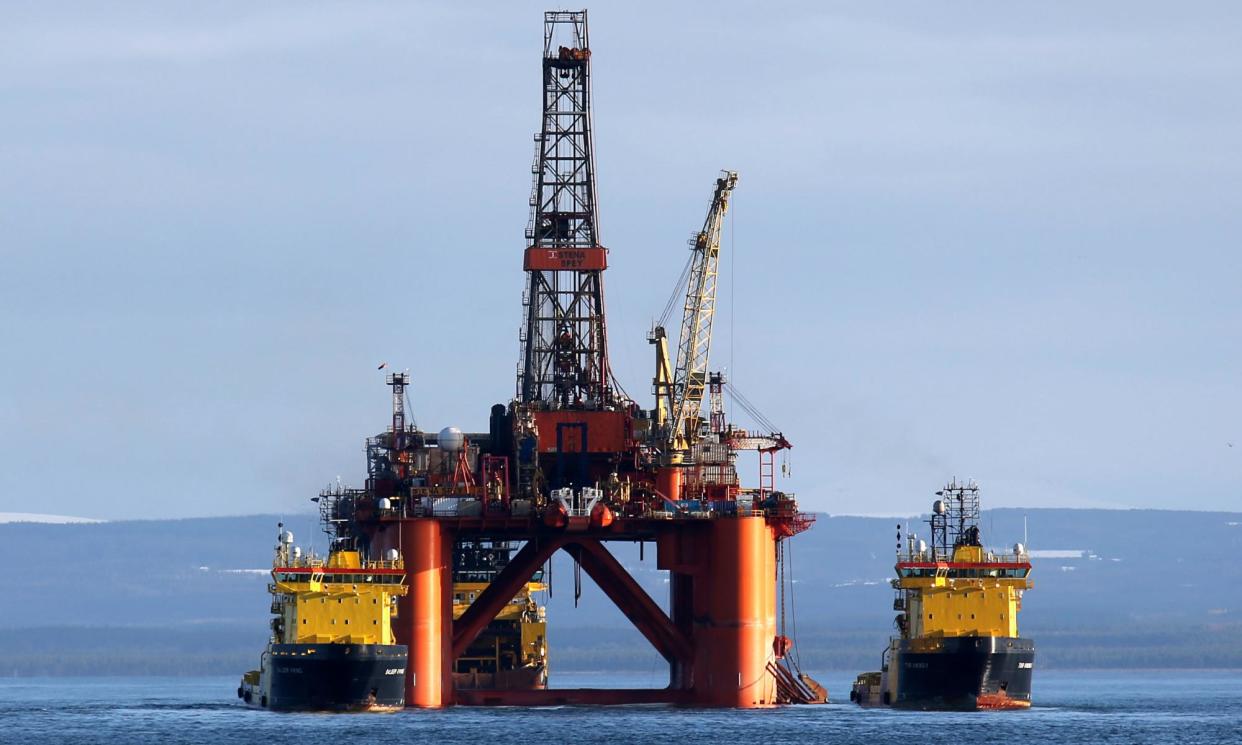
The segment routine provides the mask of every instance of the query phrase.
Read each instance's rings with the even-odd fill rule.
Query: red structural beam
[[[603,591],[666,660],[689,662],[693,659],[693,647],[682,632],[614,557],[599,541],[591,539],[579,539],[564,547]]]
[[[524,270],[557,271],[601,271],[607,269],[607,249],[598,246],[585,248],[557,248],[531,247],[527,248],[524,257]]]
[[[518,551],[495,579],[482,591],[453,625],[452,636],[452,652],[454,660],[461,657],[482,631],[516,595],[531,578],[535,571],[563,545],[565,539],[558,537],[530,540]]]
[[[501,690],[458,689],[456,695],[458,704],[469,706],[536,706],[587,705],[591,706],[649,704],[683,704],[691,701],[687,691],[668,689],[508,689]]]

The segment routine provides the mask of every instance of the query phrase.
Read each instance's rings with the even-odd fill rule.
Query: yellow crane
[[[670,365],[667,334],[662,321],[654,327],[649,339],[656,347],[656,375],[653,381],[656,398],[655,424],[666,466],[679,464],[698,438],[701,427],[701,409],[707,382],[707,371],[715,312],[721,233],[731,194],[738,181],[737,171],[723,171],[716,183],[712,199],[702,228],[691,241],[691,256],[686,273],[686,288],[676,364]],[[665,317],[671,309],[672,299]]]

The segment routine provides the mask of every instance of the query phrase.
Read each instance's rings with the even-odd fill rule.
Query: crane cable
[[[726,381],[725,388],[729,393],[732,400],[754,419],[757,424],[771,432],[779,432],[780,430],[767,417],[763,415],[753,403],[742,394],[732,382]]]
[[[786,545],[782,555],[788,567],[789,589],[790,639],[798,639],[796,607],[795,603],[796,597],[793,586],[795,581],[794,574],[792,551],[790,545],[790,541],[786,540],[781,542]],[[797,645],[791,647],[793,662],[796,668],[801,669],[801,663]]]
[[[694,253],[695,252],[691,251],[681,272],[676,282],[656,325],[660,327],[666,327],[676,306],[678,301],[684,294],[684,289],[693,265]]]
[[[780,599],[780,619],[779,634],[792,641],[797,639],[795,596],[793,591],[794,578],[792,565],[793,561],[788,540],[782,540],[777,543],[778,582]],[[801,672],[801,661],[796,641],[789,648],[787,655],[795,671]],[[787,624],[786,602],[789,607]]]

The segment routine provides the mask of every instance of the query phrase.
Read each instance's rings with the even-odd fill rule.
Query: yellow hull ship
[[[548,677],[547,656],[547,627],[544,607],[537,602],[535,595],[546,591],[541,571],[535,575],[454,663],[454,682],[457,689],[545,689]],[[466,542],[457,546],[454,553],[453,614],[456,621],[508,561],[512,548],[504,542]]]
[[[376,711],[403,708],[407,647],[395,643],[391,622],[396,614],[396,599],[406,593],[403,563],[395,551],[383,561],[368,561],[341,541],[334,541],[327,558],[305,557],[293,545],[293,536],[280,525],[272,572],[271,636],[258,668],[244,674],[236,695],[252,706],[276,710]]]
[[[997,554],[984,548],[980,539],[978,488],[973,482],[963,485],[953,482],[938,493],[930,520],[931,546],[911,534],[906,540],[904,554],[899,532],[895,607],[899,612],[895,620],[900,635],[893,637],[883,656],[882,671],[860,674],[853,686],[850,699],[862,705],[879,705],[918,709],[1021,709],[1030,707],[1034,651],[1033,641],[1019,637],[1017,620],[1031,567],[1024,545],[1017,543],[1011,553]]]

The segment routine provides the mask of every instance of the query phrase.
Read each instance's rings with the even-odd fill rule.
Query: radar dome
[[[455,427],[446,427],[437,434],[437,442],[438,446],[441,450],[453,452],[460,450],[464,442],[464,436],[461,430]]]
[[[391,509],[391,501],[386,497],[378,500],[377,507],[381,510],[387,510]]]
[[[1020,542],[1014,544],[1013,548],[1015,555],[1022,555],[1026,553],[1026,547]]]
[[[946,506],[943,500],[936,500],[933,505],[933,512],[936,514],[945,514],[946,510]]]
[[[290,531],[285,531],[281,534],[280,539],[283,544],[289,545],[294,542],[294,534]]]
[[[395,561],[399,559],[400,555],[398,550],[394,548],[390,548],[386,550],[384,556],[387,561]]]

